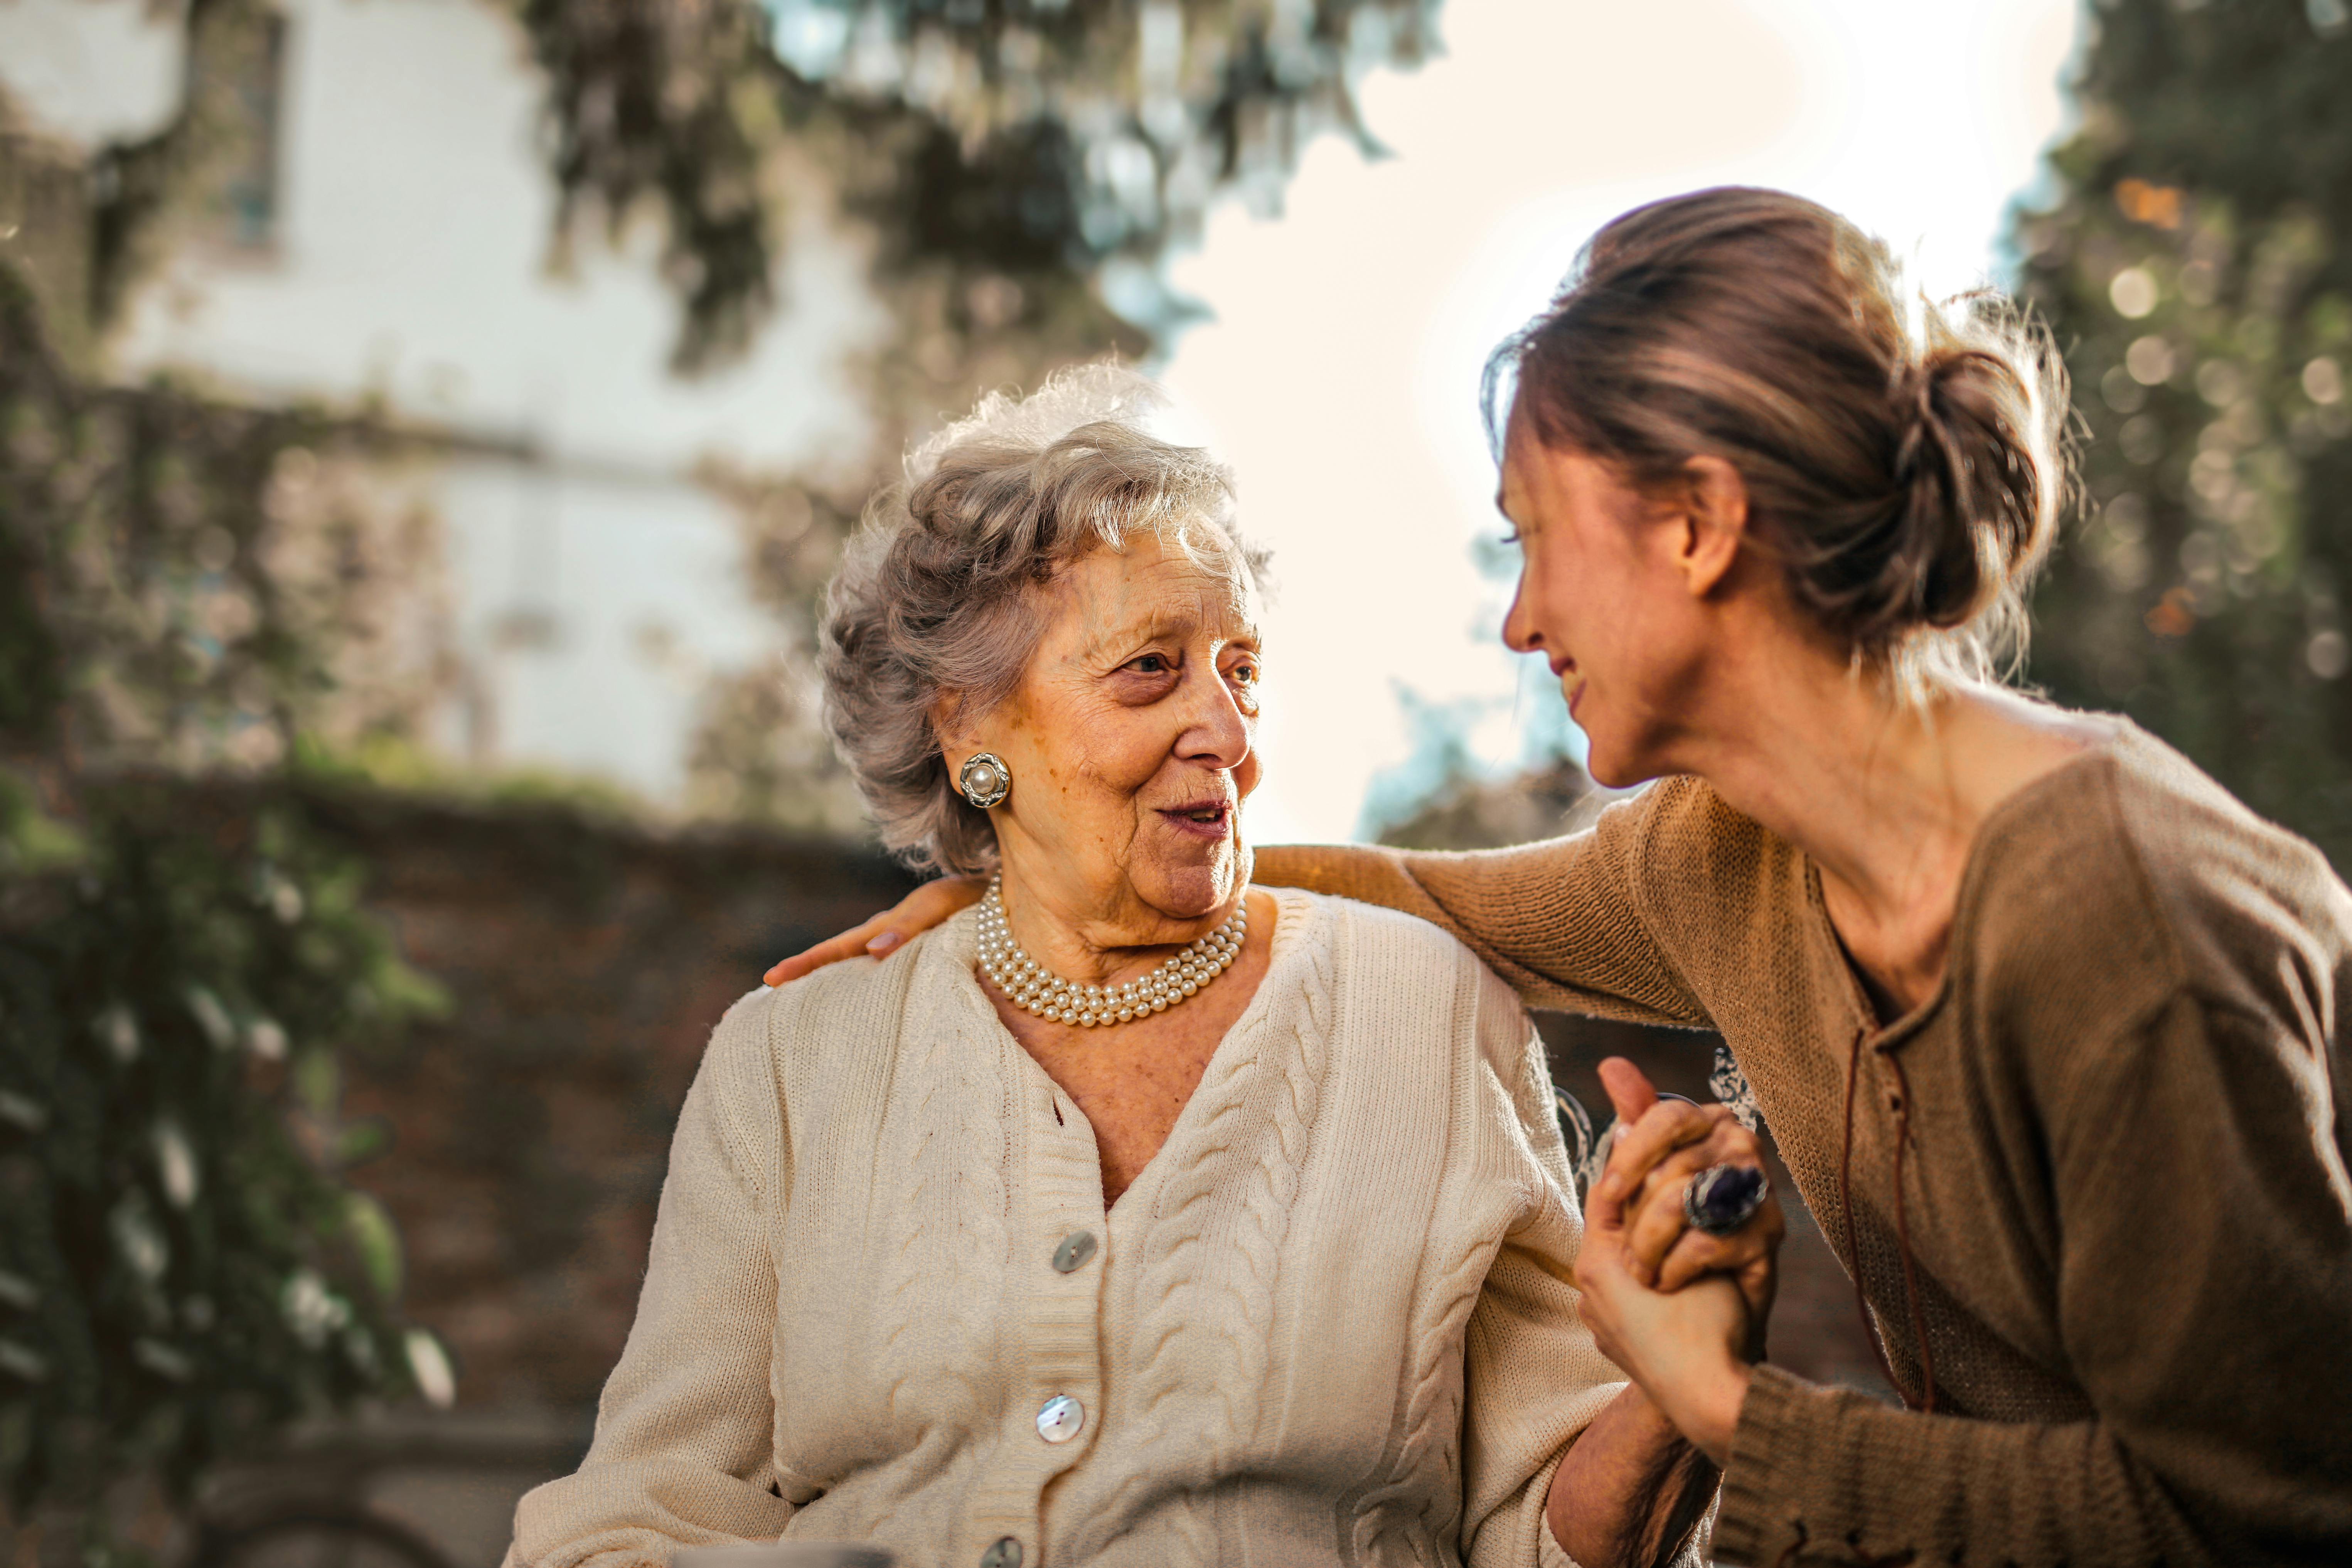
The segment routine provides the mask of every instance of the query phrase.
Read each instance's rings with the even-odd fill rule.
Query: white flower
[[[411,1328],[404,1341],[407,1361],[420,1394],[433,1407],[444,1409],[453,1406],[456,1394],[454,1368],[437,1338],[424,1328]]]
[[[194,1373],[194,1363],[181,1352],[157,1340],[143,1337],[135,1341],[132,1347],[134,1360],[142,1366],[171,1381],[185,1383]]]
[[[93,1022],[94,1030],[110,1055],[119,1064],[127,1065],[136,1059],[141,1048],[141,1037],[135,1016],[127,1005],[116,1002],[104,1009]]]
[[[184,1209],[191,1205],[200,1188],[200,1173],[194,1152],[185,1133],[175,1122],[166,1120],[158,1122],[152,1133],[159,1172],[165,1194],[174,1207]]]
[[[191,1013],[212,1045],[217,1048],[228,1048],[236,1042],[236,1030],[226,1010],[214,994],[203,986],[191,986],[184,998]]]
[[[27,1383],[37,1383],[45,1380],[48,1371],[47,1360],[36,1350],[11,1340],[0,1339],[0,1370]]]
[[[321,1278],[314,1271],[304,1267],[289,1275],[281,1292],[280,1310],[289,1328],[306,1347],[316,1350],[323,1345],[330,1334],[351,1321],[350,1305],[329,1289]]]
[[[167,1241],[152,1219],[144,1202],[135,1193],[118,1204],[110,1216],[110,1230],[117,1251],[134,1274],[150,1283],[160,1279],[169,1265],[169,1248]]]
[[[247,1046],[251,1054],[261,1059],[273,1062],[283,1060],[287,1055],[289,1045],[287,1034],[281,1026],[268,1017],[258,1017],[249,1025],[247,1033]]]

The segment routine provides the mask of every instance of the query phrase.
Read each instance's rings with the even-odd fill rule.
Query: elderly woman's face
[[[949,758],[952,766],[978,749],[998,752],[1013,775],[1009,799],[993,813],[1008,877],[1075,916],[1131,928],[1220,912],[1247,883],[1250,858],[1240,837],[1239,808],[1259,778],[1254,742],[1258,710],[1259,637],[1253,595],[1152,535],[1134,535],[1123,552],[1099,551],[1067,568],[1045,593],[1049,624],[1018,688]]]

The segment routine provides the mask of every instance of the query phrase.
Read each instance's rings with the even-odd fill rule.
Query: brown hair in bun
[[[1486,375],[1490,419],[1504,383],[1514,383],[1513,410],[1546,445],[1579,450],[1617,465],[1638,486],[1667,485],[1701,454],[1730,461],[1747,484],[1755,536],[1782,562],[1794,599],[1861,658],[1894,668],[1911,685],[1930,673],[1982,678],[2023,652],[2023,594],[2047,552],[2067,485],[2064,369],[2044,332],[1998,293],[1976,293],[1940,306],[1908,292],[1888,247],[1826,208],[1784,192],[1724,187],[1654,203],[1615,218],[1590,241],[1569,281],[1546,311],[1494,353]]]

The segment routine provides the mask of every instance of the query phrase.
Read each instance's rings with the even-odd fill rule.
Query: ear
[[[1676,563],[1693,597],[1703,597],[1714,591],[1729,573],[1745,543],[1748,517],[1748,498],[1744,480],[1735,467],[1720,458],[1703,456],[1691,458],[1685,466],[1685,483],[1683,497],[1683,534],[1677,542]]]
[[[935,737],[940,743],[951,773],[959,764],[956,753],[975,752],[981,749],[973,736],[967,732],[962,718],[962,703],[958,696],[949,694],[940,696],[933,704],[929,714]]]

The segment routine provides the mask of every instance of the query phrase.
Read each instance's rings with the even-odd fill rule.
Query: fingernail
[[[878,957],[885,955],[896,949],[905,939],[896,931],[886,931],[870,941],[866,945],[866,951],[870,954]]]

